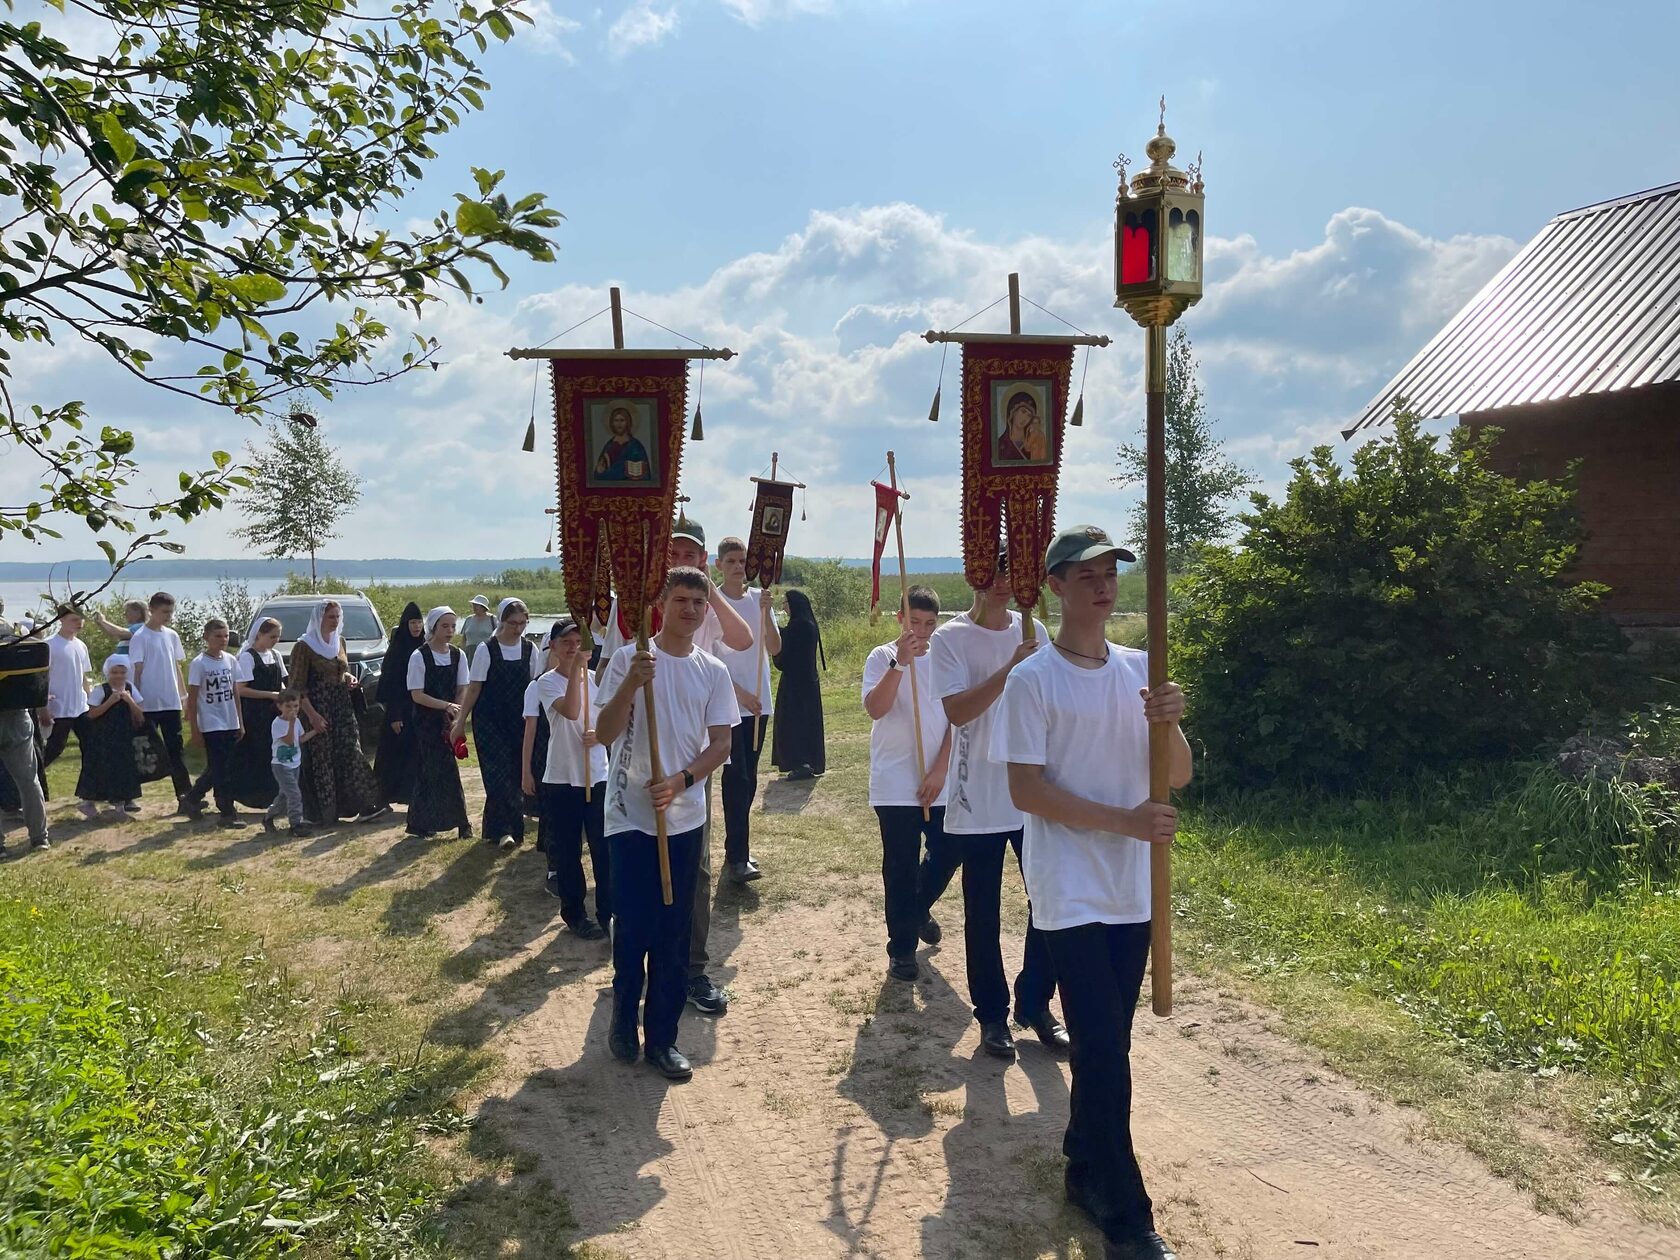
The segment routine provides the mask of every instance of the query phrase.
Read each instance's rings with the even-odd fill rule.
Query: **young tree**
[[[1258,484],[1257,477],[1224,454],[1221,441],[1214,433],[1215,421],[1208,417],[1191,342],[1182,324],[1174,328],[1169,345],[1165,398],[1167,558],[1170,569],[1181,569],[1201,546],[1222,541],[1230,532],[1235,519],[1230,502],[1248,487]],[[1144,485],[1147,467],[1145,446],[1123,443],[1116,454],[1121,473],[1114,480],[1124,486]],[[1147,533],[1146,502],[1141,498],[1133,505],[1128,521],[1130,538],[1142,543]]]
[[[310,592],[318,587],[317,552],[338,534],[337,526],[352,512],[359,500],[361,479],[341,462],[335,449],[323,439],[318,424],[291,417],[268,427],[268,442],[261,448],[247,444],[251,484],[237,495],[236,504],[249,520],[234,531],[267,558],[290,559],[306,553],[310,561]]]
[[[419,230],[397,226],[413,212],[398,204],[420,178],[438,140],[481,104],[487,85],[473,57],[529,19],[516,0],[405,0],[364,8],[364,0],[75,0],[75,23],[47,12],[44,21],[0,23],[0,340],[41,345],[80,337],[141,381],[222,410],[205,415],[258,419],[271,399],[299,390],[330,398],[339,386],[377,382],[434,361],[438,343],[420,335],[400,358],[376,353],[391,333],[376,307],[414,315],[449,290],[473,294],[466,268],[476,263],[505,284],[497,254],[552,260],[546,229],[561,217],[536,194],[511,202],[498,189],[502,173],[474,169],[475,190]],[[214,451],[210,468],[180,472],[176,489],[154,495],[127,488],[140,470],[132,433],[104,423],[80,401],[14,400],[7,356],[0,350],[0,429],[10,460],[35,460],[42,490],[26,502],[0,503],[0,536],[54,537],[70,515],[121,543],[97,540],[115,568],[158,540],[161,530],[139,533],[140,523],[194,518],[242,483],[226,451]]]

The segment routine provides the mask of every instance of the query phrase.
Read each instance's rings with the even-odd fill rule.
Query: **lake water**
[[[217,584],[215,579],[165,579],[161,584],[153,580],[125,581],[119,580],[107,594],[117,591],[143,600],[158,589],[165,589],[180,599],[206,600],[213,596]],[[25,611],[44,608],[48,602],[43,595],[44,583],[28,582],[0,582],[0,596],[9,619]],[[423,576],[387,576],[376,579],[383,584],[401,585],[461,582],[471,581],[472,574],[450,575],[427,574]],[[270,594],[279,584],[266,579],[252,579],[247,582],[253,596]],[[346,578],[357,586],[373,585],[375,578]],[[62,594],[62,583],[57,587]]]

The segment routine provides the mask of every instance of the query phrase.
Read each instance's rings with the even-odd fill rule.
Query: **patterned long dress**
[[[491,656],[487,675],[473,709],[473,731],[486,797],[482,819],[482,835],[491,841],[508,835],[521,842],[524,836],[524,818],[521,765],[524,723],[523,712],[524,693],[530,679],[531,644],[521,641],[521,656],[514,660],[503,659],[500,643],[493,639],[483,648]]]
[[[456,758],[449,740],[449,718],[444,711],[414,703],[412,713],[416,767],[405,830],[411,835],[424,836],[455,829],[462,839],[472,835]],[[450,647],[448,664],[439,665],[430,647],[419,648],[425,662],[425,695],[448,702],[455,701],[461,656],[460,649]]]
[[[376,779],[360,747],[357,717],[348,685],[342,680],[349,667],[342,648],[336,658],[322,658],[304,642],[297,642],[290,657],[290,681],[328,723],[328,729],[303,745],[302,785],[306,817],[317,823],[327,823],[378,809],[381,805]]]

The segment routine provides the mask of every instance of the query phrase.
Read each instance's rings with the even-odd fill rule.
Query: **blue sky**
[[[1327,440],[1519,246],[1560,210],[1673,180],[1680,167],[1679,6],[1627,3],[1590,11],[1560,4],[1026,4],[813,0],[642,0],[588,7],[547,0],[532,7],[538,23],[487,59],[488,107],[450,140],[405,214],[428,218],[477,164],[507,169],[510,192],[544,191],[566,215],[556,264],[513,266],[510,289],[426,316],[449,361],[443,371],[343,399],[326,410],[327,432],[367,480],[364,502],[333,549],[337,555],[506,556],[540,550],[553,494],[549,453],[520,454],[532,370],[500,356],[509,345],[539,343],[603,305],[608,284],[623,284],[629,307],[744,356],[705,375],[707,441],[689,450],[684,487],[714,535],[745,528],[748,484],[775,448],[813,491],[791,549],[808,554],[864,554],[871,519],[864,485],[893,445],[917,502],[905,524],[912,554],[957,552],[958,471],[956,409],[927,425],[939,354],[912,334],[960,320],[1003,293],[1006,272],[1020,270],[1024,294],[1119,343],[1092,356],[1084,427],[1068,441],[1060,518],[1120,524],[1132,493],[1110,485],[1114,445],[1133,436],[1141,413],[1141,336],[1111,304],[1109,238],[1116,152],[1140,157],[1162,92],[1182,160],[1206,152],[1209,294],[1185,319],[1201,357],[1207,399],[1232,452],[1276,488],[1290,459]],[[23,402],[83,396],[138,432],[141,454],[165,473],[244,436],[211,417],[123,386],[86,353],[68,349],[20,365]],[[196,556],[236,555],[225,516],[175,531]],[[92,551],[73,529],[42,560]],[[631,344],[671,343],[630,320]]]

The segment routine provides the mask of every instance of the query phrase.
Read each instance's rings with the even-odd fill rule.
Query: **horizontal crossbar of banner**
[[[1026,335],[1022,334],[941,332],[930,330],[924,334],[924,339],[931,343],[988,344],[1015,343],[1027,345],[1064,345],[1105,347],[1111,344],[1111,339],[1105,335]]]
[[[736,357],[736,352],[728,348],[717,349],[709,348],[684,349],[678,348],[631,349],[583,349],[513,348],[504,353],[514,360],[527,359],[700,359],[727,360]]]

